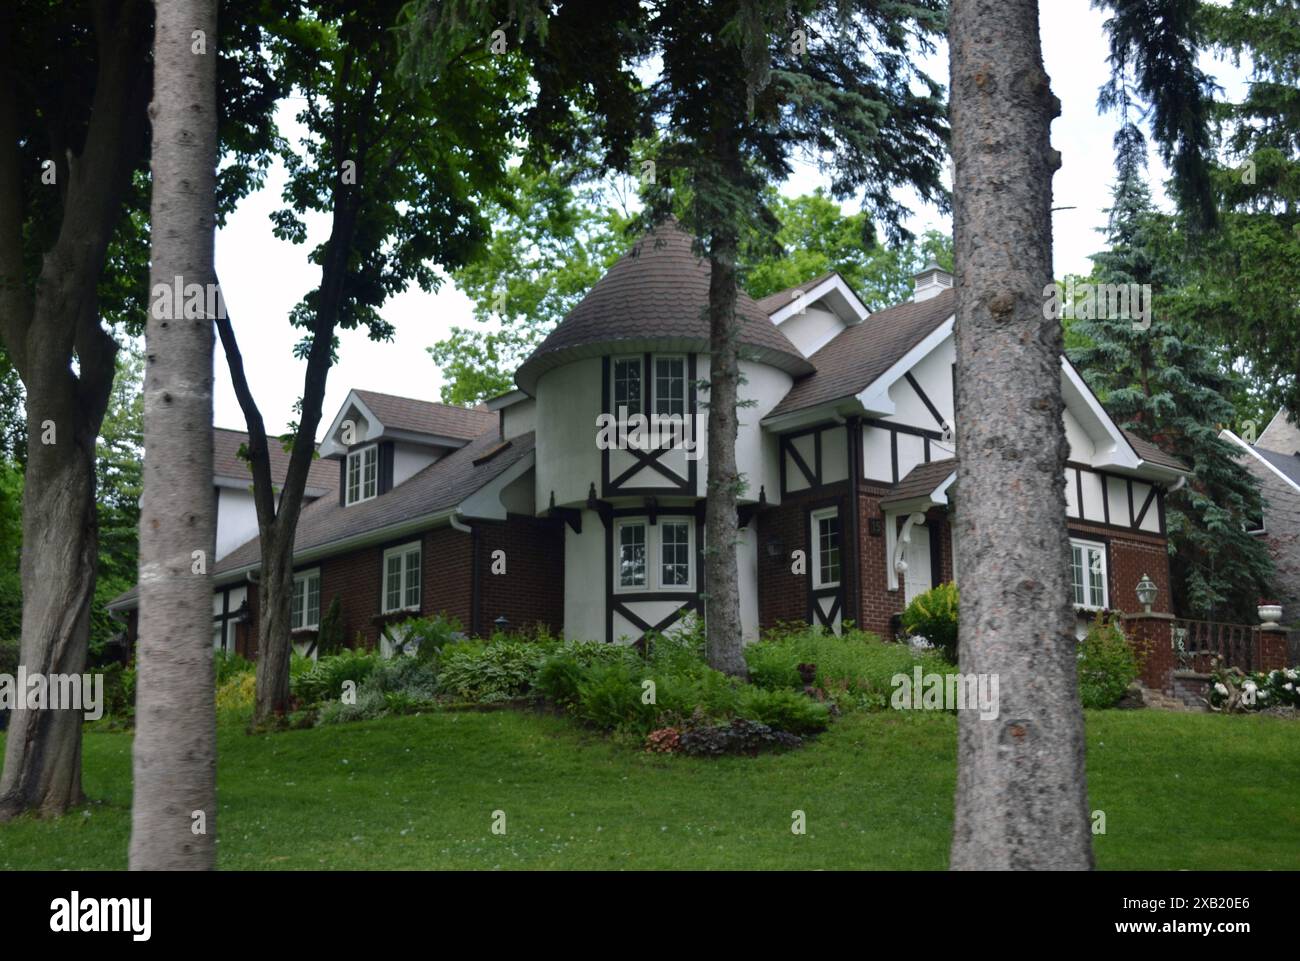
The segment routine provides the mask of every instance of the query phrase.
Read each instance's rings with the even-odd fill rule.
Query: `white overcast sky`
[[[309,243],[299,246],[274,238],[268,216],[281,206],[282,170],[276,167],[263,190],[247,198],[217,235],[216,260],[225,299],[240,342],[249,378],[269,430],[284,431],[302,387],[304,364],[295,360],[291,349],[301,334],[286,322],[290,309],[319,280],[319,269],[306,261],[306,252],[328,234],[327,218],[309,219]],[[1096,92],[1107,76],[1107,47],[1101,12],[1091,8],[1089,0],[1048,0],[1040,4],[1044,58],[1053,91],[1062,101],[1062,114],[1052,125],[1052,142],[1064,157],[1054,181],[1054,207],[1074,207],[1054,214],[1055,276],[1089,271],[1088,255],[1099,250],[1113,172],[1112,138],[1118,122],[1114,116],[1097,116]],[[392,342],[373,343],[361,332],[341,332],[340,363],[330,371],[321,434],[352,387],[437,400],[442,379],[426,349],[444,336],[452,326],[473,324],[470,301],[448,281],[437,294],[425,294],[415,288],[389,301],[382,311],[397,331]],[[232,388],[223,352],[218,343],[216,361],[215,425],[243,429],[244,420]],[[1235,98],[1242,90],[1244,71],[1227,62],[1207,59],[1202,66]],[[808,192],[823,182],[813,164],[797,162],[795,174],[782,189],[790,196]],[[949,232],[951,222],[930,209],[921,209],[910,225],[917,231],[932,227]],[[926,66],[933,77],[947,84],[946,48]],[[1165,170],[1152,155],[1150,174],[1158,198]],[[292,117],[292,103],[282,116]]]

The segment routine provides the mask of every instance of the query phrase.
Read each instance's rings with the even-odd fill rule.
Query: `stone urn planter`
[[[1263,625],[1271,625],[1279,623],[1282,613],[1281,605],[1269,603],[1261,603],[1256,610]]]

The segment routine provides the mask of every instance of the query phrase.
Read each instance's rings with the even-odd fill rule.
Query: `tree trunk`
[[[24,485],[22,580],[24,599],[20,659],[29,674],[80,674],[85,670],[98,541],[95,507],[95,439],[100,418],[77,408],[75,382],[69,373],[52,372],[53,377],[27,378],[28,460]],[[42,816],[58,816],[83,800],[80,777],[82,710],[25,710],[11,712],[0,791],[0,821],[28,810]]]
[[[205,310],[197,317],[174,303],[171,312],[153,305],[146,330],[147,368],[144,393],[145,466],[140,529],[138,678],[130,867],[134,870],[202,870],[215,868],[216,740],[212,634],[212,560],[215,544],[215,500],[212,493],[212,318]],[[217,0],[157,0],[154,50],[155,94],[150,110],[153,126],[151,235],[152,239],[151,290],[169,289],[175,284],[200,284],[205,293],[216,290],[213,262],[217,144],[216,84]]]
[[[999,678],[999,715],[982,721],[977,710],[960,712],[958,781],[951,865],[953,869],[1086,869],[1092,866],[1085,772],[1083,722],[1078,690],[1063,477],[1067,453],[1060,382],[1063,341],[1059,319],[1044,317],[1044,289],[1051,281],[1051,179],[1060,157],[1050,146],[1049,127],[1060,108],[1041,63],[1037,0],[953,0],[949,24],[952,138],[955,167],[957,438],[960,461],[955,504],[958,564],[962,579],[959,657],[962,674],[990,674]]]
[[[148,84],[146,4],[124,4],[98,11],[94,98],[80,155],[68,151],[59,174],[63,192],[56,240],[42,255],[34,289],[27,275],[31,238],[25,228],[24,175],[19,159],[20,127],[15,106],[21,96],[12,77],[0,88],[0,334],[27,392],[28,460],[24,486],[22,579],[23,597],[20,661],[30,673],[71,673],[85,670],[98,547],[95,495],[95,443],[111,393],[117,345],[99,323],[96,292],[112,231],[119,219],[144,126]],[[28,711],[12,713],[0,783],[0,821],[25,811],[58,816],[80,800],[81,712]],[[12,11],[0,12],[0,61],[4,61],[14,32]]]
[[[290,697],[289,671],[292,650],[290,617],[293,583],[292,541],[296,523],[287,529],[278,517],[273,528],[260,531],[262,564],[257,587],[259,607],[255,721],[259,723],[284,714]]]
[[[707,496],[705,526],[706,647],[709,665],[720,671],[740,678],[747,675],[740,616],[737,549],[738,538],[737,501],[740,481],[736,462],[737,408],[739,382],[738,353],[739,338],[735,313],[737,240],[734,234],[714,235],[711,240],[709,309],[710,331],[710,379],[707,439]]]

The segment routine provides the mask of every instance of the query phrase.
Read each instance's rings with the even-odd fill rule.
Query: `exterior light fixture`
[[[1152,606],[1158,594],[1158,587],[1149,577],[1145,572],[1136,587],[1136,593],[1139,601],[1144,607],[1144,611],[1148,614],[1152,612]]]
[[[509,622],[505,615],[500,615],[493,623],[498,633],[505,633],[508,627]]]

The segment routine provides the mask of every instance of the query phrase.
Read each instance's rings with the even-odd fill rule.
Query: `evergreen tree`
[[[1222,364],[1218,346],[1170,306],[1182,269],[1162,253],[1161,237],[1169,232],[1169,221],[1155,210],[1143,174],[1140,150],[1121,149],[1106,235],[1109,249],[1095,255],[1090,283],[1150,285],[1155,297],[1149,330],[1130,315],[1076,318],[1071,325],[1071,358],[1118,424],[1190,463],[1193,473],[1182,488],[1168,494],[1166,512],[1175,609],[1185,614],[1217,620],[1253,620],[1253,609],[1272,576],[1272,565],[1262,543],[1246,532],[1246,520],[1262,510],[1258,484],[1237,459],[1237,448],[1218,437],[1222,425],[1236,422],[1230,398],[1241,390],[1241,378]]]

